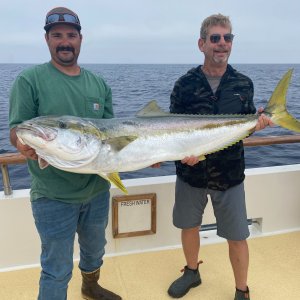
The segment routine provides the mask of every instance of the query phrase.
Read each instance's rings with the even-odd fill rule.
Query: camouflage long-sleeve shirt
[[[253,100],[254,89],[252,80],[246,76],[238,72],[228,65],[225,73],[222,77],[219,86],[214,94],[200,66],[189,71],[176,82],[171,95],[170,112],[174,113],[197,114],[251,114],[256,112]],[[179,177],[186,182],[195,187],[208,188],[216,190],[225,190],[242,182],[245,177],[244,172],[245,168],[243,143],[240,142],[226,149],[206,156],[206,160],[200,162],[193,166],[189,166],[178,161],[176,163],[176,172]]]

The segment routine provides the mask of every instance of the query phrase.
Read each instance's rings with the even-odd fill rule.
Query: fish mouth
[[[54,129],[49,127],[46,128],[46,127],[41,128],[37,126],[33,127],[30,125],[22,124],[18,126],[16,131],[18,135],[18,132],[27,132],[31,134],[48,142],[53,140],[56,138],[57,134],[57,130]]]

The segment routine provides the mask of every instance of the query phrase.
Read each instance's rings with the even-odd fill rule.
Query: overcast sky
[[[197,64],[203,62],[203,55],[198,49],[197,42],[201,23],[204,18],[215,13],[221,13],[230,16],[235,36],[232,53],[230,59],[230,63],[300,63],[300,0],[157,0],[76,0],[72,1],[10,0],[0,0],[0,63],[41,63],[49,60],[49,53],[44,38],[44,32],[43,27],[46,13],[55,6],[65,6],[75,11],[79,16],[82,26],[83,42],[79,62],[84,63],[188,63]]]

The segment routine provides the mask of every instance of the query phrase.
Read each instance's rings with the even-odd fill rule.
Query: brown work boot
[[[100,275],[100,269],[98,269],[93,272],[88,273],[86,272],[81,271],[82,277],[82,283],[81,292],[83,299],[92,300],[122,300],[122,298],[116,294],[108,290],[101,287],[98,283],[98,282]]]

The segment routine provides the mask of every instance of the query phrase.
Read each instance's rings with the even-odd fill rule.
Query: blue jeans
[[[42,243],[41,264],[42,268],[38,300],[63,300],[67,299],[67,292],[68,284],[72,276],[73,264],[73,253],[75,233],[77,232],[80,249],[80,259],[79,268],[85,272],[91,272],[98,269],[103,264],[104,247],[106,243],[105,234],[105,229],[108,222],[109,200],[110,195],[108,191],[96,197],[86,204],[71,204],[45,198],[41,198],[31,203],[35,223]]]

